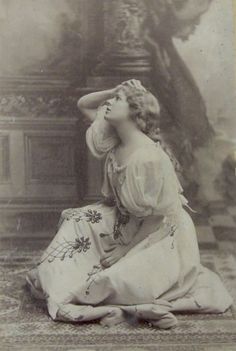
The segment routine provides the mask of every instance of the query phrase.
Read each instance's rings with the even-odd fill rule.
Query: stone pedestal
[[[0,125],[1,129],[0,144],[0,162],[1,166],[0,179],[0,235],[7,233],[24,234],[28,231],[39,230],[43,231],[47,226],[52,228],[51,223],[52,213],[57,218],[59,213],[64,209],[76,205],[79,201],[77,179],[76,165],[77,129],[77,118],[64,118],[40,117],[34,120],[31,116],[23,117],[13,117],[0,116]]]
[[[4,235],[32,235],[36,231],[44,232],[49,231],[53,232],[60,213],[64,209],[71,207],[77,207],[83,203],[83,195],[85,186],[86,162],[84,158],[85,140],[84,126],[76,105],[77,99],[86,93],[86,89],[70,89],[70,82],[64,79],[59,80],[55,79],[22,76],[18,77],[1,78],[0,105],[0,229],[0,238]]]
[[[99,63],[98,63],[93,72],[94,75],[122,75],[135,76],[139,75],[144,76],[148,74],[151,70],[150,55],[144,46],[144,42],[142,38],[143,30],[143,25],[147,16],[147,10],[143,0],[104,0],[103,6],[104,24],[104,50],[100,54],[98,58]]]
[[[135,78],[136,80],[137,76],[135,75],[134,75],[129,74],[120,76],[122,75],[113,76],[115,75],[107,76],[101,76],[103,75],[97,76],[88,76],[86,82],[88,89],[95,90],[99,90],[112,88],[117,85],[126,80]],[[150,80],[148,76],[144,76],[142,77],[138,77],[146,88],[150,88],[151,84]]]

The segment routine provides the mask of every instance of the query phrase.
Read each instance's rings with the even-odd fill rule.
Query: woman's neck
[[[137,144],[138,140],[143,139],[141,140],[148,138],[141,130],[137,129],[137,127],[133,125],[119,124],[121,125],[119,125],[115,127],[118,135],[121,141],[121,145],[123,146],[127,146]]]

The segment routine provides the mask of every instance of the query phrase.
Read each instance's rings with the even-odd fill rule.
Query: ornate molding
[[[143,2],[139,0],[105,0],[104,5],[104,15],[105,39],[104,41],[106,49],[111,53],[115,50],[115,54],[136,56],[137,55],[147,55],[147,53],[143,46],[142,35],[142,27],[147,15],[147,11],[145,6]]]
[[[12,76],[6,75],[0,75],[0,93],[2,94],[10,92],[27,92],[38,91],[36,92],[45,91],[50,91],[54,92],[57,91],[61,91],[70,88],[71,84],[71,81],[62,77],[58,75],[53,75],[49,73],[47,74],[38,73],[38,74],[13,75]]]
[[[146,19],[147,13],[146,7],[143,1],[137,0],[104,0],[104,50],[99,58],[100,62],[94,72],[95,74],[108,72],[117,73],[121,72],[125,74],[129,73],[134,74],[149,72],[150,70],[149,54],[144,46],[144,42],[142,38],[143,30],[143,25]]]
[[[77,97],[70,95],[55,94],[51,95],[47,94],[13,94],[9,94],[0,96],[0,115],[9,116],[26,116],[37,117],[42,116],[46,117],[57,116],[57,117],[64,116],[74,116],[78,114],[76,103],[77,101]]]
[[[79,119],[71,117],[65,116],[59,118],[55,117],[39,117],[34,119],[30,116],[26,117],[22,117],[11,115],[13,116],[0,116],[0,130],[25,130],[29,129],[30,130],[35,129],[39,131],[41,130],[45,131],[64,131],[65,134],[68,131],[74,131]]]
[[[27,116],[36,117],[61,117],[65,116],[69,117],[78,116],[77,101],[79,97],[91,91],[91,89],[86,87],[78,87],[77,85],[73,85],[69,80],[60,79],[55,76],[46,78],[37,76],[16,76],[12,77],[0,76],[0,116],[8,116],[23,117]]]

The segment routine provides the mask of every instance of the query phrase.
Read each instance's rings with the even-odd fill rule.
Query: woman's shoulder
[[[151,144],[146,147],[138,149],[132,157],[130,161],[129,166],[130,174],[140,175],[142,177],[147,174],[153,177],[157,177],[164,176],[164,174],[172,175],[174,176],[175,171],[172,163],[167,153],[161,147],[160,142],[155,144]]]
[[[149,145],[149,144],[139,148],[136,151],[132,156],[129,163],[130,169],[136,170],[141,169],[149,168],[151,167],[155,168],[159,167],[162,161],[162,156],[163,158],[162,151],[159,145],[153,143]]]

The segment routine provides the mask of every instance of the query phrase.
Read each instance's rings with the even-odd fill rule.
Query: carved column
[[[94,75],[144,75],[151,71],[150,56],[144,46],[144,42],[142,38],[143,30],[143,25],[147,16],[147,10],[143,0],[104,0],[103,6],[104,16],[104,50],[98,57],[99,62],[93,72]]]

